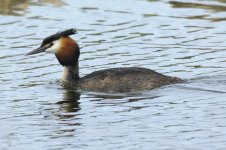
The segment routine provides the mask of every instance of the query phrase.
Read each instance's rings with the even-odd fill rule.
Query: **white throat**
[[[63,75],[62,80],[66,82],[73,83],[73,82],[78,80],[79,78],[79,64],[78,62],[73,66],[66,66],[64,67],[64,71]]]

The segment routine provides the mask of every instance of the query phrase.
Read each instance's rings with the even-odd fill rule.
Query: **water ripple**
[[[29,147],[33,149],[72,149],[76,148],[81,149],[131,149],[194,149],[198,147],[205,149],[225,149],[225,106],[226,70],[225,37],[226,31],[224,22],[226,3],[220,0],[214,1],[204,1],[196,0],[186,1],[129,0],[121,1],[117,0],[109,1],[86,1],[60,0],[28,1],[24,0],[12,1],[1,1],[0,9],[1,29],[0,40],[0,81],[1,85],[0,98],[1,122],[0,149],[25,149]],[[39,54],[25,57],[24,54],[40,45],[43,39],[53,33],[71,27],[77,28],[79,34],[71,36],[79,43],[81,49],[80,64],[80,72],[81,76],[97,70],[115,67],[124,67],[135,66],[149,68],[168,75],[181,77],[187,81],[185,83],[166,86],[157,89],[132,93],[117,94],[98,93],[83,91],[76,91],[74,87],[66,86],[60,79],[63,69],[53,55]]]

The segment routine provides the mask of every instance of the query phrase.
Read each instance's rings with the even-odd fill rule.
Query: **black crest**
[[[73,29],[69,29],[59,32],[58,32],[50,36],[46,37],[43,41],[41,45],[41,47],[48,43],[50,43],[56,40],[60,39],[60,37],[64,36],[62,37],[66,37],[77,33],[76,29],[72,28]]]

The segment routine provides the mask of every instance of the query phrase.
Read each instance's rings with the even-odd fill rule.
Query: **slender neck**
[[[71,66],[65,66],[64,69],[63,78],[62,76],[63,81],[70,82],[68,83],[75,81],[77,81],[79,78],[79,64],[77,60],[77,63],[75,65]]]

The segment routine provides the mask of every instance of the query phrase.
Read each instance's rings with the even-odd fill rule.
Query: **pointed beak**
[[[48,48],[44,47],[40,47],[36,49],[31,51],[24,55],[31,55],[43,52],[46,52],[44,51]]]

